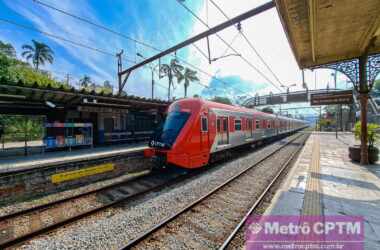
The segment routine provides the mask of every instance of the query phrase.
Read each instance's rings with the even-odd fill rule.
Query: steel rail
[[[32,238],[69,224],[76,222],[76,221],[121,203],[123,203],[133,199],[138,198],[150,192],[157,191],[177,183],[185,179],[203,172],[204,171],[195,171],[188,174],[179,173],[163,183],[153,187],[149,187],[145,190],[112,201],[107,204],[82,212],[58,222],[38,229],[17,237],[4,241],[0,243],[0,249],[11,247],[26,241]],[[153,174],[148,173],[148,174],[124,181],[112,184],[77,195],[72,196],[52,202],[13,213],[1,216],[0,221],[7,220],[39,211],[44,211],[50,207],[62,204],[63,203],[90,195],[95,193],[100,192],[130,183],[131,184],[135,183],[140,180],[149,177],[159,176],[159,173]],[[300,137],[300,135],[280,147],[279,150]],[[265,159],[261,159],[256,165]]]
[[[126,184],[130,182],[136,181],[149,175],[149,173],[143,175],[123,181],[115,183],[98,188],[75,195],[60,199],[44,204],[35,206],[4,215],[0,216],[0,221],[11,219],[16,217],[34,212],[48,208],[56,205],[80,198],[109,189],[122,185]]]
[[[145,190],[112,201],[107,204],[79,213],[74,216],[65,219],[56,223],[38,229],[27,233],[23,235],[10,239],[0,243],[0,249],[4,249],[10,247],[28,240],[32,238],[42,234],[77,221],[78,220],[91,215],[95,213],[136,198],[138,198],[150,192],[157,191],[163,188],[167,187],[171,185],[179,182],[189,177],[191,174],[180,174],[157,186],[149,187]],[[56,205],[63,202],[76,199],[70,198],[66,198],[68,199],[63,199],[56,202],[52,202],[51,204],[46,204],[41,206],[41,210],[48,209],[52,203]],[[20,216],[24,215],[22,210],[13,214],[7,215],[3,217],[8,217],[8,219],[15,218],[12,216]],[[30,208],[28,213],[32,213],[40,209]],[[145,176],[141,176],[134,179],[136,181],[150,175]],[[116,186],[120,186],[123,184],[121,183],[113,185]],[[136,183],[132,181],[128,182]],[[89,191],[95,194],[95,192]],[[80,196],[85,196],[83,195],[77,195]]]
[[[227,248],[241,228],[242,228],[244,224],[252,213],[259,205],[263,200],[269,191],[277,181],[281,175],[290,164],[294,158],[304,146],[306,139],[299,147],[296,151],[292,153],[285,163],[283,163],[281,169],[258,198],[248,211],[243,218],[234,229],[227,238],[219,249],[219,250],[223,250]]]
[[[293,139],[287,142],[280,147],[265,156],[257,162],[249,167],[241,171],[235,175],[231,177],[221,184],[219,185],[209,192],[188,205],[176,213],[166,218],[158,224],[153,227],[142,233],[133,240],[127,243],[122,249],[130,249],[147,238],[155,232],[162,228],[170,222],[186,212],[218,191],[250,170],[256,166],[260,164],[270,158],[291,143],[305,135],[301,134]]]

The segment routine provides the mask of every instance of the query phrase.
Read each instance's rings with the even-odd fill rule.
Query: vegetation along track
[[[300,135],[286,143],[280,148],[270,153],[255,164],[248,167],[244,170],[229,179],[192,203],[173,215],[162,220],[162,222],[140,235],[132,241],[128,242],[122,249],[129,249],[133,248],[140,249],[205,249],[226,248],[244,224],[246,219],[260,203],[263,199],[268,191],[280,177],[282,172],[289,166],[295,156],[303,146],[310,133],[301,133]]]
[[[39,235],[45,233],[73,222],[102,210],[133,199],[152,191],[158,190],[181,180],[187,176],[184,172],[176,171],[178,172],[165,172],[165,174],[155,172],[135,178],[136,179],[116,183],[70,197],[34,207],[6,215],[0,217],[0,249],[10,247]]]

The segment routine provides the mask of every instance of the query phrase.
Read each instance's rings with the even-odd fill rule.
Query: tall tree
[[[374,90],[377,90],[375,91],[380,92],[380,79],[376,79],[378,80],[375,80],[374,86]]]
[[[0,53],[5,55],[9,57],[15,58],[16,56],[16,52],[13,46],[9,43],[5,43],[1,41],[0,42]]]
[[[210,100],[212,101],[225,104],[232,105],[232,103],[230,99],[226,97],[216,96],[212,99]]]
[[[111,83],[109,83],[111,82],[107,80],[103,82],[103,91],[106,93],[113,93],[113,87]]]
[[[187,95],[187,90],[191,82],[195,81],[199,81],[199,79],[197,76],[197,72],[188,68],[185,68],[185,72],[182,74],[181,72],[177,73],[177,78],[179,85],[183,80],[184,82],[184,96],[186,99]]]
[[[40,65],[44,65],[46,61],[50,63],[50,64],[53,63],[54,59],[54,53],[50,48],[49,46],[43,43],[32,40],[32,45],[30,45],[26,44],[22,46],[23,52],[22,51],[22,56],[26,58],[26,60],[30,60],[31,59],[34,66],[36,70],[38,70]]]
[[[174,58],[170,62],[170,64],[162,64],[160,69],[160,73],[164,74],[162,75],[168,77],[168,100],[170,100],[170,91],[172,85],[173,87],[173,78],[176,77],[177,77],[177,82],[178,80],[179,75],[184,68],[183,66],[179,64],[178,60]]]
[[[260,110],[263,112],[273,114],[274,112],[274,110],[270,107],[264,107],[264,108]]]
[[[83,78],[80,79],[79,82],[81,88],[88,89],[88,88],[92,83],[92,81],[90,77],[86,75],[84,75]]]

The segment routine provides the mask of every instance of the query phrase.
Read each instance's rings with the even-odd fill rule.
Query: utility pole
[[[366,67],[368,59],[368,52],[366,51],[363,55],[359,57],[359,96],[361,112],[360,118],[361,124],[361,158],[360,162],[363,166],[368,164],[368,137],[367,132],[368,134],[367,127],[368,97],[368,92],[369,92],[367,84],[367,69]]]
[[[154,68],[151,68],[151,78],[152,82],[151,91],[151,98],[154,99]]]
[[[69,87],[70,85],[70,77],[71,79],[70,74],[66,74],[66,83]]]
[[[121,52],[116,54],[118,60],[117,64],[118,63],[117,69],[118,71],[118,91],[120,95],[121,92],[122,78],[120,77],[122,77],[120,73],[121,71],[122,73],[122,58],[123,50],[121,50]]]
[[[338,105],[340,106],[340,129],[342,133],[343,131],[343,113],[342,104]]]
[[[123,75],[122,73],[123,69],[122,64],[122,58],[123,50],[121,50],[120,53],[117,53],[116,56],[118,60],[118,92],[119,96],[121,94],[130,74],[130,72],[126,72],[125,75],[124,79],[122,79]]]
[[[319,112],[319,130],[321,133],[322,129],[321,131],[321,126],[322,112],[322,108],[320,105]]]
[[[339,107],[339,105],[336,105],[335,117],[336,119],[335,129],[336,135],[336,139],[338,139],[338,123],[339,125],[338,119],[339,115],[338,117]]]

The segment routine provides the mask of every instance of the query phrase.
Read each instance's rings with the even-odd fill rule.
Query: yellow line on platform
[[[304,200],[303,204],[302,215],[322,215],[322,193],[319,176],[320,174],[320,140],[319,136],[314,134],[313,139],[314,137],[312,152],[312,156],[311,162],[309,166],[308,177]]]

